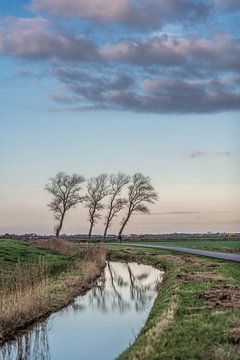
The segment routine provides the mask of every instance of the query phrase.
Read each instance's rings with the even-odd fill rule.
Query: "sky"
[[[59,171],[82,174],[87,178],[104,172],[111,173],[123,172],[130,175],[139,172],[151,177],[160,199],[151,209],[151,215],[135,214],[125,231],[129,233],[215,232],[240,232],[240,59],[240,0],[92,0],[87,2],[83,0],[27,0],[10,1],[0,0],[0,164],[1,168],[0,189],[0,233],[52,233],[55,223],[52,215],[46,206],[50,199],[44,188],[49,178]],[[84,233],[88,231],[87,210],[81,205],[67,214],[63,232],[72,233]],[[124,212],[114,222],[110,232],[117,233]],[[99,221],[94,230],[97,234],[103,232],[103,221]]]

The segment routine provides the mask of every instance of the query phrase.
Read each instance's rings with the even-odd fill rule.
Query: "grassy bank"
[[[106,256],[104,248],[97,246],[76,246],[54,241],[32,245],[22,241],[4,240],[0,241],[0,343],[11,337],[17,330],[23,328],[37,320],[46,316],[70,303],[76,295],[83,293],[92,286],[94,281],[100,274],[105,264]]]
[[[175,255],[160,251],[132,248],[120,250],[120,247],[113,247],[108,251],[111,259],[131,260],[149,264],[160,268],[164,268],[166,272],[163,283],[145,326],[133,345],[122,354],[119,359],[124,360],[138,360],[196,359],[235,360],[240,359],[240,289],[239,285],[240,273],[240,268],[238,264],[219,261],[186,255]]]

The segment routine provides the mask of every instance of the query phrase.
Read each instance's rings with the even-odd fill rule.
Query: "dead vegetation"
[[[191,267],[199,267],[203,269],[213,269],[218,267],[222,264],[218,263],[206,263],[205,261],[201,261],[199,258],[187,255],[186,257],[186,255],[182,257],[186,265],[191,265]]]
[[[52,251],[58,254],[67,256],[76,257],[86,260],[92,261],[96,261],[101,266],[102,262],[106,262],[106,247],[102,244],[97,245],[91,244],[84,244],[78,245],[65,240],[52,238],[45,240],[38,240],[33,243],[34,246]]]
[[[0,291],[1,297],[0,304],[3,297],[9,294],[17,292],[20,288],[22,292],[25,288],[33,288],[35,284],[40,282],[47,278],[50,274],[50,270],[48,265],[40,256],[37,263],[30,262],[22,264],[19,260],[14,268],[7,268],[2,265],[0,268]]]
[[[73,256],[77,254],[79,246],[78,246],[67,241],[66,240],[53,238],[48,238],[50,239],[43,239],[37,240],[32,243],[32,245],[38,247],[38,248],[47,249],[54,252],[58,254],[69,256]]]
[[[222,275],[218,273],[210,272],[192,272],[190,273],[181,273],[177,275],[177,279],[178,278],[185,281],[224,281],[228,279]]]
[[[209,349],[207,351],[203,359],[226,360],[239,359],[240,353],[240,348],[238,345],[226,344],[228,345],[223,345],[213,346]]]
[[[230,333],[230,338],[231,342],[233,342],[235,344],[240,344],[240,323],[235,325],[234,325],[231,330]]]
[[[233,308],[236,309],[240,309],[240,286],[236,285],[237,286],[231,285],[226,285],[218,287],[217,287],[211,290],[204,292],[200,295],[201,298],[211,302],[214,306],[220,308],[225,309],[229,309]]]
[[[205,269],[211,269],[219,267],[221,264],[217,263],[206,263],[201,266]]]

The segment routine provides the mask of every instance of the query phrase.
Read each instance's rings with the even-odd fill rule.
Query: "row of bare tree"
[[[87,193],[81,196],[82,185],[85,181],[84,177],[76,174],[70,175],[63,172],[58,172],[56,176],[49,178],[49,183],[45,186],[45,190],[53,197],[48,206],[53,213],[57,223],[54,234],[58,237],[62,228],[66,213],[72,208],[76,207],[78,204],[83,203],[88,210],[88,218],[90,225],[88,237],[91,237],[92,231],[97,221],[102,218],[101,212],[106,209],[104,236],[105,238],[113,220],[121,210],[125,209],[125,215],[122,221],[119,235],[121,235],[132,214],[137,212],[146,213],[150,212],[147,205],[152,204],[159,198],[151,183],[150,178],[140,173],[130,176],[120,173],[113,175],[108,175],[104,172],[98,176],[90,178],[87,182]],[[127,188],[127,192],[126,197],[121,197],[125,187]],[[104,205],[103,200],[108,199],[107,205]]]

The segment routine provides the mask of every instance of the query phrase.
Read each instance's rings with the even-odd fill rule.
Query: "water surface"
[[[134,341],[146,320],[157,294],[156,285],[162,279],[164,273],[150,266],[131,263],[108,262],[104,272],[94,288],[90,290],[83,296],[77,297],[74,302],[63,310],[52,315],[45,321],[27,330],[14,341],[8,343],[0,349],[0,360],[113,360]]]

